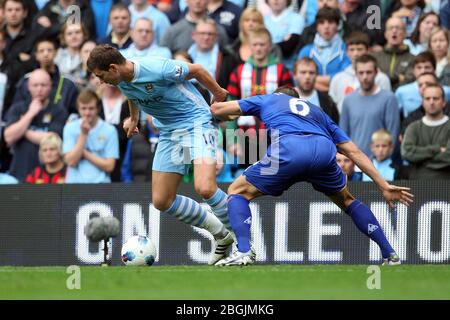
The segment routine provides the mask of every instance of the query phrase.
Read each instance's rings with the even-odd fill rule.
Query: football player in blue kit
[[[229,256],[217,262],[216,266],[237,265],[245,265],[255,263],[251,252],[250,237],[251,216],[249,201],[263,195],[279,196],[297,182],[306,181],[312,184],[313,188],[325,194],[338,206],[351,217],[359,230],[377,243],[381,250],[384,264],[392,265],[401,263],[399,257],[388,241],[379,223],[371,210],[348,191],[346,177],[336,162],[336,153],[340,152],[355,162],[358,167],[376,183],[390,207],[394,207],[394,203],[398,201],[408,206],[414,200],[409,188],[389,185],[377,171],[370,160],[330,118],[318,107],[300,98],[297,92],[294,88],[280,87],[273,94],[256,96],[236,101],[214,103],[211,107],[213,115],[222,120],[233,120],[242,115],[258,116],[266,125],[272,140],[265,156],[259,161],[246,169],[244,173],[232,183],[228,190],[228,211],[231,224],[236,235],[238,250]]]
[[[202,66],[169,59],[153,57],[125,59],[118,50],[108,45],[98,45],[91,53],[87,63],[88,69],[96,75],[101,81],[118,87],[127,98],[131,116],[124,121],[123,127],[129,137],[138,132],[138,125],[140,109],[153,116],[155,126],[161,131],[152,169],[152,203],[161,212],[166,213],[187,224],[208,230],[215,238],[215,250],[208,264],[214,264],[226,255],[226,251],[234,242],[230,224],[227,213],[227,195],[216,184],[216,159],[217,127],[212,118],[210,107],[189,79],[195,79],[209,90],[213,94],[215,101],[225,101],[228,92],[219,86],[216,82]],[[194,167],[194,178],[195,190],[211,208],[212,213],[190,198],[177,194],[177,190],[185,170],[186,164],[192,162]]]

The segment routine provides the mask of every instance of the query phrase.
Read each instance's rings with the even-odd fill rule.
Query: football
[[[157,254],[156,249],[150,238],[144,235],[138,235],[129,238],[122,246],[121,255],[121,259],[124,264],[128,266],[151,266],[154,262],[156,258]]]

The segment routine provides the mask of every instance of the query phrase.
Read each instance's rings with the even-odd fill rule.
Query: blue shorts
[[[153,163],[152,170],[156,171],[177,173],[184,175],[186,171],[186,165],[190,164],[194,159],[205,158],[205,163],[215,163],[216,157],[216,152],[218,136],[217,126],[212,121],[190,129],[181,129],[168,132],[161,132]]]
[[[342,190],[346,184],[346,177],[336,162],[336,147],[332,141],[325,137],[317,135],[299,136],[301,135],[284,135],[278,140],[272,143],[263,159],[249,167],[243,173],[248,181],[264,194],[276,196],[280,196],[283,192],[291,187],[294,183],[302,181],[310,182],[315,189],[326,194],[333,194]]]

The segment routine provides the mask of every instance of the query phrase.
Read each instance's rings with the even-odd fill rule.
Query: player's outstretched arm
[[[242,112],[239,105],[237,101],[231,101],[227,102],[217,102],[212,104],[211,107],[211,111],[214,117],[224,121],[229,121],[237,119],[238,117],[242,115]]]
[[[337,145],[338,151],[339,152],[345,155],[349,158],[378,185],[386,201],[390,207],[394,207],[396,200],[408,206],[413,202],[413,195],[408,192],[410,188],[391,185],[381,176],[367,156],[352,142],[348,141]]]
[[[185,79],[188,80],[194,78],[209,90],[213,95],[213,102],[218,101],[216,102],[221,102],[226,101],[227,96],[229,92],[220,86],[213,77],[209,74],[207,70],[202,66],[198,64],[189,64],[188,62],[189,72]]]

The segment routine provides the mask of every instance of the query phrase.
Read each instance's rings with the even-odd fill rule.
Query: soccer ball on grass
[[[121,252],[121,259],[124,264],[128,266],[143,266],[141,265],[151,266],[154,262],[156,258],[157,254],[156,249],[150,238],[144,235],[138,235],[130,238],[123,244]]]

